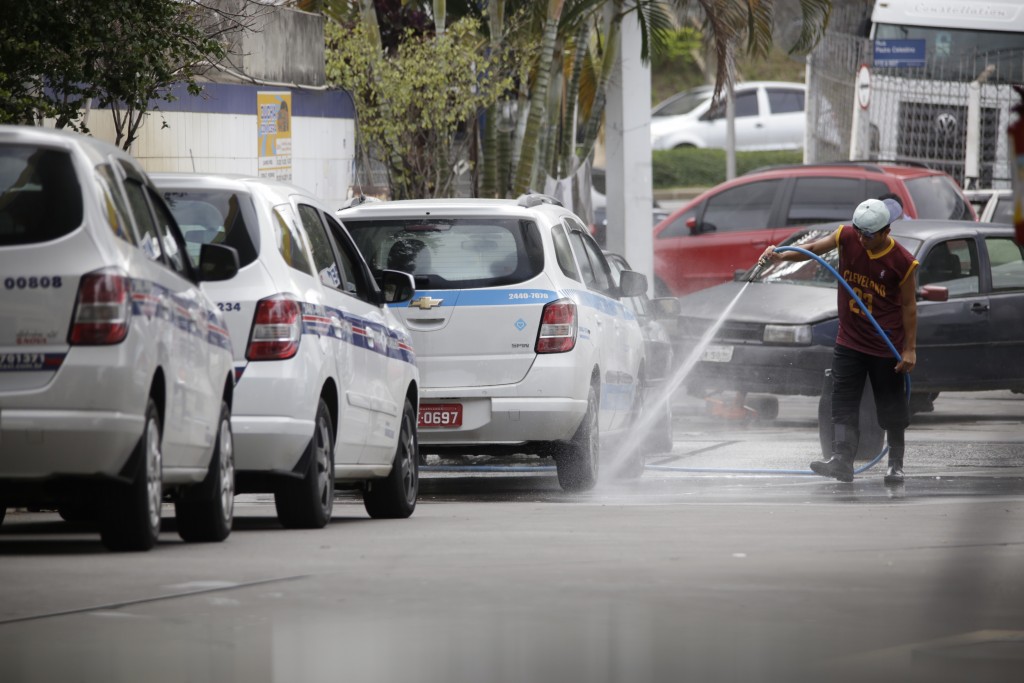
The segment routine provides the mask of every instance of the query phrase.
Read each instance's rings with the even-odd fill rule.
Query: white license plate
[[[701,358],[702,361],[727,363],[731,361],[734,346],[728,345],[709,345],[704,351]]]

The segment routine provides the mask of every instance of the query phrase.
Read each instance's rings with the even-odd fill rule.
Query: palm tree
[[[679,21],[699,20],[708,51],[716,58],[715,86],[717,96],[729,79],[730,57],[740,45],[752,56],[766,55],[772,46],[776,0],[544,0],[487,0],[485,16],[490,52],[509,56],[506,62],[516,68],[520,86],[514,99],[512,92],[486,109],[480,143],[482,162],[478,194],[482,196],[513,196],[538,185],[547,177],[569,177],[582,162],[591,157],[604,115],[607,85],[615,60],[621,21],[638,21],[641,33],[641,58],[646,62],[654,52],[659,51]],[[806,53],[816,44],[826,29],[832,6],[831,0],[800,0],[801,32],[790,53]],[[324,0],[328,13],[339,6],[356,7],[366,22],[378,31],[373,0]],[[432,14],[436,33],[443,33],[449,14],[445,0],[421,1],[422,9]],[[477,13],[476,5],[468,2],[457,11]]]

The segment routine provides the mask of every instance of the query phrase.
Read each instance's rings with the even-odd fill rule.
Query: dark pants
[[[832,368],[833,389],[832,398],[832,420],[834,427],[833,453],[852,460],[857,451],[859,408],[866,378],[870,378],[876,406],[878,423],[887,433],[890,460],[902,461],[904,453],[904,432],[909,423],[909,413],[904,374],[895,372],[896,359],[891,357],[885,358],[862,353],[836,344],[834,350]]]

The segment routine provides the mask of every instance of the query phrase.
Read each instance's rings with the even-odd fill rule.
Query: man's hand
[[[895,370],[898,373],[908,373],[912,371],[916,365],[916,350],[905,350],[902,354],[902,360],[896,365]]]

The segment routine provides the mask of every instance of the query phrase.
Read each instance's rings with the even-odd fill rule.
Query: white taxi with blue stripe
[[[642,407],[645,359],[642,335],[637,318],[620,299],[646,290],[646,277],[627,270],[616,285],[605,257],[579,218],[556,202],[540,195],[527,195],[517,200],[456,199],[367,202],[337,212],[376,274],[393,269],[413,274],[417,291],[411,301],[393,304],[412,334],[422,375],[419,417],[421,448],[424,453],[516,454],[531,453],[554,457],[561,486],[568,490],[587,490],[596,484],[601,462],[600,436],[624,433],[636,420]],[[634,454],[619,472],[635,476],[642,471],[642,455]]]
[[[236,443],[236,479],[238,492],[273,492],[279,519],[286,527],[319,528],[331,519],[335,488],[361,488],[366,509],[372,517],[408,517],[414,510],[418,494],[417,408],[419,375],[409,333],[386,301],[409,301],[413,283],[406,273],[389,273],[380,289],[346,230],[326,207],[303,190],[274,180],[233,176],[152,173],[181,227],[192,259],[204,245],[220,243],[232,246],[239,252],[240,269],[235,278],[203,286],[224,313],[233,342],[237,388],[232,420]]]
[[[112,146],[76,133],[29,127],[0,126],[0,443],[0,520],[6,507],[56,508],[65,519],[98,521],[103,543],[114,549],[147,550],[157,542],[163,499],[174,500],[178,533],[188,541],[220,541],[229,534],[233,522],[234,466],[230,411],[235,386],[228,333],[221,313],[201,290],[198,281],[232,277],[238,270],[237,254],[226,246],[208,245],[193,265],[185,256],[185,242],[164,202],[133,157]]]

